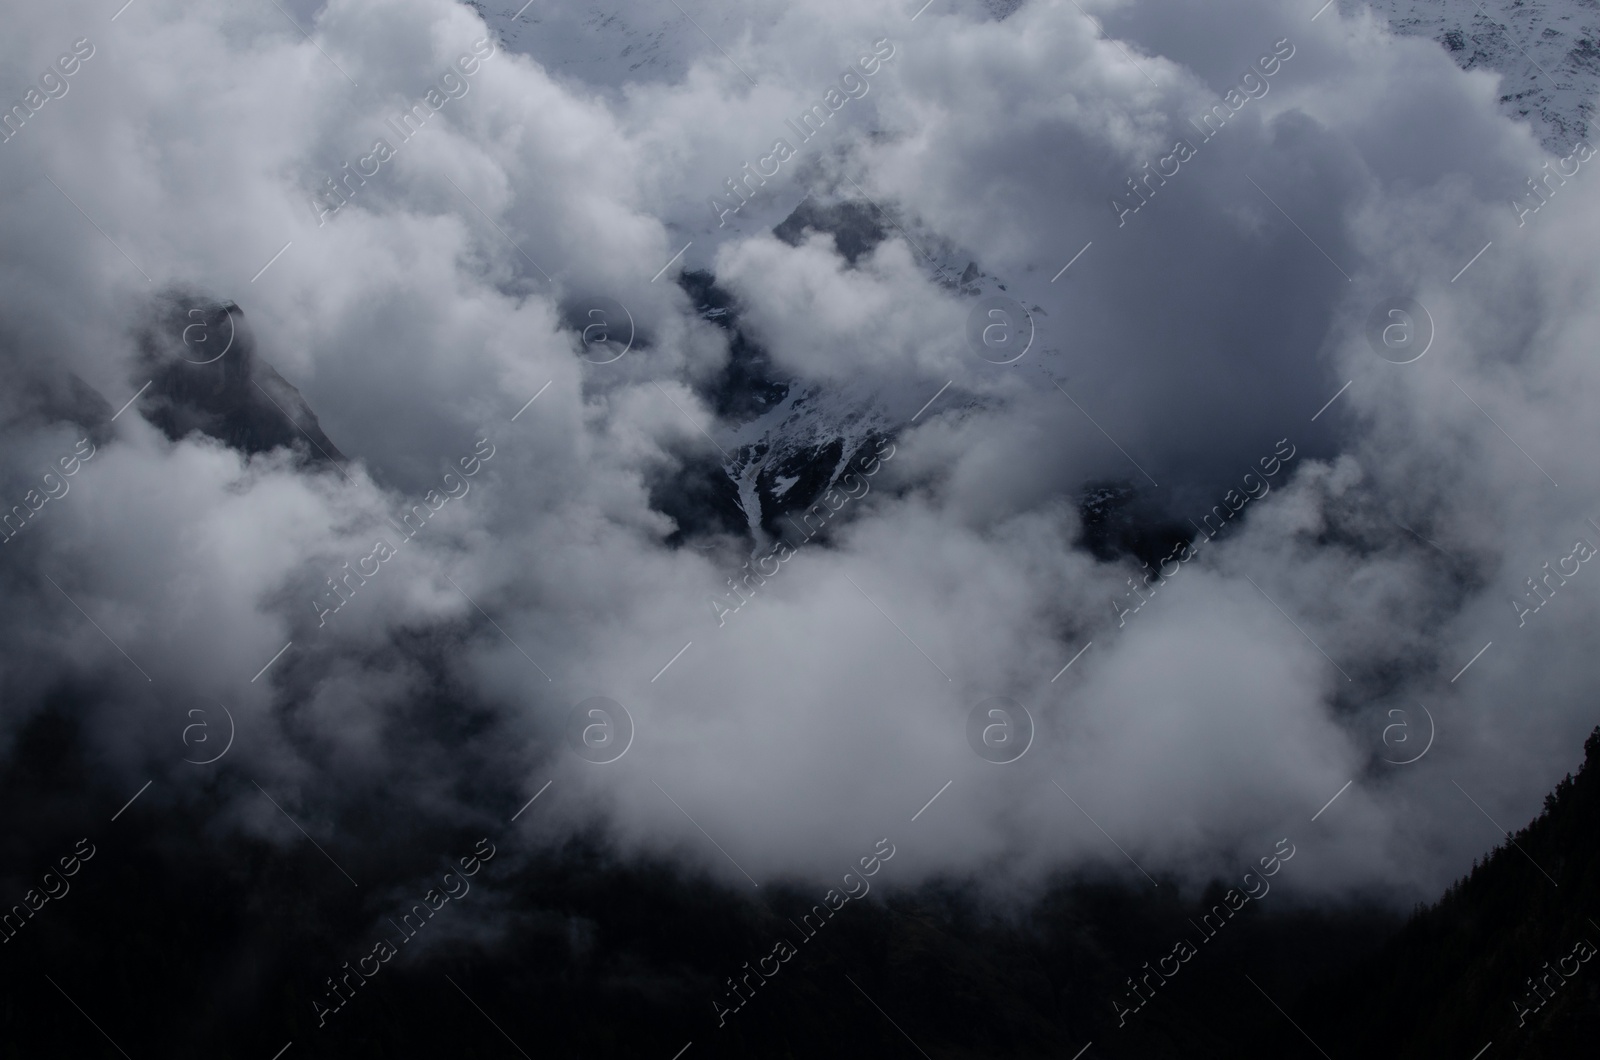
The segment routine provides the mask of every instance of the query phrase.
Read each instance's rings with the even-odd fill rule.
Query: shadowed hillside
[[[1600,833],[1600,731],[1598,727],[1585,742],[1585,760],[1577,776],[1568,776],[1546,797],[1544,811],[1447,891],[1436,904],[1418,911],[1382,952],[1308,997],[1306,1020],[1318,1028],[1311,1033],[1334,1055],[1409,1058],[1458,1056],[1468,1060],[1491,1041],[1485,1060],[1562,1058],[1591,1055],[1600,1036],[1600,962],[1588,959],[1600,951],[1600,864],[1596,840]]]

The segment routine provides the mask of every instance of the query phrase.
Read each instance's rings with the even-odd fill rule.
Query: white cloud
[[[245,307],[264,358],[296,384],[352,464],[348,479],[192,439],[170,444],[130,410],[106,432],[99,456],[5,554],[19,595],[5,677],[33,698],[68,673],[97,688],[91,732],[128,775],[168,761],[187,703],[225,702],[242,717],[238,759],[329,810],[381,796],[430,812],[510,816],[465,802],[453,781],[485,774],[515,794],[556,779],[528,827],[552,833],[602,815],[629,848],[669,850],[740,878],[662,789],[755,876],[828,871],[886,833],[918,874],[1122,861],[1054,787],[1059,782],[1150,872],[1201,873],[1287,833],[1322,866],[1301,888],[1437,887],[1490,841],[1449,781],[1516,821],[1576,758],[1594,682],[1582,651],[1593,600],[1578,580],[1521,630],[1506,598],[1586,531],[1597,479],[1578,441],[1593,418],[1594,222],[1586,168],[1520,229],[1506,200],[1544,161],[1530,133],[1498,116],[1493,90],[1424,41],[1393,41],[1367,21],[1262,2],[1207,6],[1205,29],[1169,41],[1163,11],[1129,4],[1105,14],[1127,55],[1066,3],[1028,2],[1006,20],[854,4],[775,5],[773,30],[731,16],[707,26],[760,86],[697,35],[679,38],[683,74],[555,62],[536,37],[498,56],[321,229],[306,202],[316,182],[368,148],[383,122],[486,31],[466,6],[336,0],[307,22],[325,57],[278,16],[142,2],[112,25],[85,30],[55,7],[27,12],[1,47],[6,69],[34,70],[85,31],[101,51],[0,156],[11,198],[0,208],[0,325],[8,377],[6,498],[68,434],[39,420],[40,390],[77,371],[115,407],[138,390],[132,330],[153,290],[198,284]],[[811,543],[725,629],[704,599],[723,588],[723,556],[664,545],[671,522],[649,504],[663,472],[725,440],[703,388],[729,356],[725,340],[658,269],[691,238],[686,265],[711,266],[784,371],[827,387],[868,385],[911,411],[948,380],[953,390],[911,430],[829,545]],[[1303,448],[1292,473],[1120,630],[1110,601],[1135,571],[1075,548],[1074,492],[1087,479],[1155,477],[1173,518],[1199,517],[1283,436]],[[821,236],[791,247],[764,231],[804,194],[854,199],[846,173],[928,245],[957,247],[1039,313],[1040,348],[1014,369],[986,365],[961,338],[971,299],[938,284],[900,231],[850,268]],[[873,40],[888,35],[898,55],[772,199],[720,232],[704,201]],[[412,504],[480,436],[498,447],[486,470],[320,633],[307,589],[371,547],[379,513]],[[1287,34],[1297,51],[1278,76],[1121,229],[1108,201],[1255,57]],[[627,704],[639,731],[625,759],[599,768],[560,752],[567,711],[591,694]],[[994,694],[1023,700],[1040,723],[1037,745],[1013,767],[981,762],[964,743],[966,712]],[[1420,299],[1438,328],[1430,354],[1405,367],[1375,357],[1361,334],[1370,306],[1395,293]],[[562,302],[597,292],[627,305],[642,341],[615,365],[585,365]],[[1388,713],[1421,701],[1440,724],[1431,757],[1402,769],[1379,763]],[[29,566],[47,571],[154,680],[148,682]],[[249,677],[291,638],[297,646],[257,682]],[[1357,782],[1314,826],[1309,817],[1350,778]],[[955,783],[914,826],[909,817],[947,779]],[[22,696],[7,706],[8,732],[31,710]]]

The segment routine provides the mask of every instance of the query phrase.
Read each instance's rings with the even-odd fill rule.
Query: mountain
[[[284,846],[208,828],[209,802],[178,802],[107,825],[104,810],[127,796],[99,773],[75,717],[85,689],[63,688],[24,729],[0,766],[0,909],[12,918],[0,932],[0,1057],[109,1054],[104,1038],[61,997],[96,984],[93,1019],[132,1054],[264,1058],[292,1040],[295,1056],[506,1057],[515,1046],[529,1055],[672,1056],[692,1041],[694,1057],[926,1056],[932,1059],[1078,1056],[1153,1060],[1238,1057],[1471,1057],[1564,1058],[1587,1055],[1600,1025],[1600,965],[1574,955],[1577,943],[1600,944],[1593,918],[1600,875],[1600,729],[1588,739],[1583,769],[1556,786],[1542,814],[1409,923],[1377,905],[1275,906],[1270,896],[1224,918],[1224,881],[1196,893],[1103,869],[1060,876],[1038,894],[1001,900],[969,879],[900,886],[892,854],[872,877],[872,894],[824,914],[821,886],[776,879],[752,894],[665,862],[621,858],[599,832],[539,850],[490,828],[494,857],[393,961],[353,970],[442,871],[430,852],[470,851],[479,837],[423,820],[396,821],[372,835],[377,806],[331,825],[347,838],[342,856],[362,885],[345,888],[311,844]],[[65,892],[34,915],[13,906],[47,869],[75,849],[92,849]],[[249,777],[224,766],[215,778],[218,796],[250,790]],[[419,669],[444,671],[425,643],[418,646]],[[1162,961],[1182,940],[1195,951],[1184,964]],[[118,939],[118,961],[103,961],[105,938]],[[793,951],[787,960],[762,962],[782,942]],[[327,1013],[335,982],[347,999]]]
[[[731,356],[722,375],[700,388],[700,396],[718,415],[710,434],[722,453],[720,462],[693,452],[682,453],[679,468],[651,484],[652,505],[679,523],[670,543],[696,542],[701,548],[731,537],[752,552],[795,532],[786,528],[788,518],[811,508],[846,472],[851,460],[908,425],[938,388],[868,385],[836,387],[800,383],[782,372],[743,323],[735,298],[709,271],[688,266],[678,279],[700,316],[726,332]],[[580,80],[587,89],[619,98],[623,84],[681,81],[693,60],[713,48],[708,39],[732,46],[746,31],[749,15],[738,8],[693,9],[693,17],[671,4],[622,14],[589,2],[557,5],[537,1],[516,12],[475,0],[468,0],[509,50],[527,53],[555,77]],[[826,174],[819,146],[799,152],[816,164],[796,163],[801,187],[785,193],[800,198],[792,209],[768,192],[758,193],[729,226],[720,227],[701,199],[694,203],[692,216],[665,218],[671,228],[692,235],[697,255],[709,261],[721,243],[764,229],[794,247],[811,233],[828,235],[849,267],[891,235],[903,235],[918,252],[929,279],[972,299],[1008,290],[1002,280],[983,271],[966,251],[891,208],[863,200],[840,174]],[[1020,6],[1020,0],[957,0],[975,17],[1004,19]],[[1039,333],[1028,367],[1056,348],[1038,305],[1031,305]],[[952,386],[926,418],[971,405],[977,399]],[[1043,373],[1033,372],[1028,382],[1049,389]]]
[[[315,415],[298,390],[256,354],[256,342],[243,312],[235,302],[216,302],[175,292],[159,300],[137,337],[139,373],[149,377],[149,389],[141,394],[136,406],[141,415],[175,441],[196,431],[250,455],[282,447],[297,453],[303,463],[343,464],[344,456],[322,430]]]
[[[1441,0],[1374,0],[1369,6],[1387,19],[1395,33],[1430,37],[1440,43],[1463,70],[1490,69],[1502,77],[1501,107],[1510,116],[1531,121],[1543,145],[1557,155],[1568,155],[1577,140],[1594,136],[1595,99],[1600,87],[1600,6],[1592,0],[1488,0],[1464,3]],[[1340,8],[1355,11],[1358,5],[1342,0]]]
[[[1268,985],[1286,1005],[1316,975],[1330,976],[1376,949],[1395,923],[1383,910],[1247,910],[1122,1027],[1115,1003],[1222,893],[1183,898],[1172,887],[1095,871],[1058,879],[1041,894],[1009,905],[963,879],[899,886],[892,852],[872,878],[872,893],[837,907],[817,884],[772,880],[753,894],[666,862],[622,858],[598,832],[542,849],[491,825],[492,860],[408,942],[397,924],[449,863],[436,854],[472,851],[480,835],[370,807],[332,824],[345,838],[340,857],[361,885],[348,888],[311,844],[285,846],[208,826],[209,800],[179,800],[107,823],[105,810],[127,796],[93,761],[80,726],[82,689],[65,688],[25,728],[0,766],[0,910],[11,917],[0,938],[0,1057],[113,1055],[98,1026],[132,1056],[170,1055],[262,1060],[293,1041],[292,1057],[512,1056],[672,1057],[692,1041],[691,1057],[926,1056],[931,1058],[1072,1057],[1093,1040],[1092,1056],[1148,1059],[1312,1055],[1280,1014],[1253,992],[1244,975]],[[28,914],[22,896],[73,850],[88,852],[59,897]],[[220,800],[254,791],[249,776],[222,764],[214,782]],[[418,671],[441,674],[444,644],[417,643]],[[385,938],[401,952],[384,964],[358,962]],[[70,1005],[91,994],[93,1025]],[[763,962],[784,940],[794,951],[787,960]],[[105,940],[116,939],[117,960],[105,962]]]
[[[726,516],[730,505],[740,513],[740,526],[726,519],[713,521],[717,528],[736,532],[753,548],[765,542],[796,535],[784,525],[787,517],[805,512],[845,474],[849,463],[899,426],[868,393],[828,391],[819,386],[799,384],[778,371],[758,341],[745,332],[735,300],[706,272],[687,272],[680,281],[702,317],[728,333],[730,359],[722,374],[702,389],[702,395],[725,426],[718,434],[724,457],[717,469],[717,506],[711,510]],[[679,519],[681,533],[703,522],[693,511],[667,511]]]
[[[930,1058],[1073,1057],[1092,1041],[1094,1056],[1158,1060],[1265,1052],[1275,1056],[1469,1057],[1490,1042],[1496,1057],[1572,1057],[1600,1030],[1599,924],[1600,728],[1586,741],[1584,767],[1555,787],[1541,815],[1407,924],[1377,901],[1318,906],[1250,902],[1230,916],[1222,880],[1197,892],[1092,868],[1058,876],[1038,893],[1002,899],[973,878],[899,885],[890,858],[872,886],[878,896],[820,913],[821,891],[805,881],[770,881],[756,896],[668,862],[623,859],[599,831],[517,854],[508,835],[490,837],[507,852],[474,883],[488,894],[462,902],[426,939],[367,979],[353,969],[435,876],[435,861],[413,852],[471,850],[480,836],[429,820],[374,827],[381,807],[354,808],[335,822],[361,888],[330,890],[327,867],[313,846],[281,848],[243,834],[215,835],[203,799],[106,825],[104,809],[127,799],[97,768],[79,723],[93,687],[55,687],[0,762],[0,946],[0,1056],[98,1054],[105,1042],[65,1007],[62,992],[99,977],[95,1018],[137,1053],[256,1058],[291,1040],[298,1056],[505,1056],[505,1037],[548,1054],[671,1056],[691,1041],[697,1057],[905,1054],[910,1044]],[[197,430],[250,453],[293,444],[308,468],[340,459],[310,410],[257,356],[237,305],[179,300],[161,306],[139,343],[152,383],[139,409],[173,438]],[[705,396],[749,433],[728,453],[738,513],[726,532],[751,534],[837,474],[843,456],[896,426],[781,379],[711,276],[692,273],[681,281],[704,317],[728,328],[736,355]],[[1084,493],[1088,545],[1114,553],[1150,544],[1133,490],[1113,482]],[[69,917],[27,892],[68,851],[59,837],[78,836],[96,852],[72,875]],[[421,686],[448,684],[450,643],[418,638],[409,647]],[[810,222],[871,230],[860,207],[808,215]],[[520,778],[483,778],[485,800],[512,803]],[[213,780],[219,795],[248,790],[249,778],[224,765]],[[760,961],[782,942],[795,952],[772,972]],[[1162,961],[1181,943],[1195,952],[1175,972]],[[119,940],[115,967],[101,961],[105,938]],[[470,714],[475,705],[451,701],[450,715]]]
[[[906,426],[928,395],[797,385],[775,369],[759,343],[742,328],[734,300],[708,272],[690,269],[679,280],[703,317],[729,332],[729,369],[701,394],[719,414],[713,435],[724,456],[719,464],[686,452],[679,470],[653,483],[653,505],[679,522],[673,543],[734,537],[753,550],[784,533],[783,520],[814,505],[844,472],[852,454]],[[1600,4],[1592,0],[1489,0],[1481,5],[1429,0],[1379,0],[1371,6],[1399,33],[1437,40],[1464,69],[1488,69],[1503,77],[1502,105],[1509,116],[1531,121],[1546,147],[1563,155],[1587,131],[1600,81]],[[736,42],[746,30],[746,15],[735,8],[709,9],[693,18],[671,4],[646,13],[618,14],[597,3],[528,4],[518,13],[470,0],[508,49],[527,53],[558,77],[574,78],[594,90],[617,95],[626,82],[678,82],[712,41]],[[710,258],[718,244],[754,224],[795,245],[808,230],[831,235],[842,258],[852,266],[883,239],[902,233],[921,254],[929,279],[972,297],[1008,292],[1008,284],[982,271],[967,253],[908,217],[852,196],[814,167],[799,167],[809,185],[791,213],[757,195],[734,227],[719,229],[702,216],[667,218]],[[1132,483],[1086,483],[1078,499],[1086,544],[1104,562],[1128,556],[1148,561],[1188,534]],[[1040,335],[1030,363],[1044,369],[1064,336],[1055,335],[1043,309],[1028,302]],[[1024,0],[968,0],[962,4],[972,17],[1004,19]],[[976,401],[957,389],[945,394],[929,418]],[[1018,377],[1048,389],[1047,369]],[[1339,0],[1353,14],[1357,5]]]
[[[1547,798],[1541,816],[1508,838],[1432,905],[1417,912],[1380,952],[1333,980],[1308,991],[1302,1019],[1318,1042],[1336,1054],[1395,1058],[1472,1057],[1492,1041],[1486,1060],[1541,1060],[1591,1055],[1600,1036],[1600,960],[1600,889],[1600,727],[1584,743],[1585,759],[1577,776],[1568,775]]]

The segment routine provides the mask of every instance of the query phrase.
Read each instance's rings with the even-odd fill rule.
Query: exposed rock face
[[[1507,114],[1530,120],[1546,149],[1567,155],[1575,141],[1596,134],[1588,119],[1593,117],[1595,95],[1600,89],[1600,9],[1587,0],[1487,0],[1463,3],[1443,0],[1372,0],[1371,8],[1387,18],[1396,33],[1427,36],[1440,42],[1463,69],[1489,69],[1503,76],[1501,103]],[[1350,0],[1341,0],[1341,8],[1355,10]]]
[[[799,246],[807,229],[831,234],[840,253],[853,267],[863,254],[870,253],[888,234],[871,209],[864,204],[846,201],[822,206],[809,196],[798,205],[791,215],[773,229],[774,236],[793,246]]]
[[[867,395],[838,393],[792,382],[772,362],[762,345],[744,330],[736,304],[708,272],[688,272],[679,280],[703,317],[728,333],[729,365],[701,393],[726,426],[718,431],[718,442],[726,455],[718,466],[687,458],[677,473],[652,488],[652,505],[679,522],[673,542],[726,535],[742,538],[749,547],[784,535],[784,517],[807,510],[844,472],[849,459],[890,432],[890,420]],[[805,227],[832,232],[828,225],[836,221],[850,228],[869,223],[861,211],[836,208],[801,215],[799,211],[782,225],[789,238],[797,240]]]
[[[196,431],[250,455],[284,447],[297,452],[305,463],[344,463],[345,457],[321,429],[316,416],[296,388],[256,355],[254,338],[241,309],[234,303],[203,300],[178,293],[164,296],[138,335],[139,375],[152,383],[135,404],[138,412],[175,442]]]

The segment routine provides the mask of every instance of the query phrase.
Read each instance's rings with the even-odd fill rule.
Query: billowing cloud
[[[50,6],[16,15],[3,66],[41,71],[82,38],[95,54],[0,147],[5,509],[7,736],[68,686],[108,769],[182,800],[204,779],[179,761],[187,709],[225,704],[240,723],[230,760],[357,860],[383,858],[385,836],[351,830],[363,806],[497,826],[551,782],[517,829],[540,844],[597,825],[626,851],[668,852],[738,882],[830,872],[891,835],[907,880],[945,872],[1032,884],[1054,869],[1098,863],[1196,881],[1286,834],[1308,852],[1302,894],[1378,888],[1410,899],[1456,874],[1493,837],[1460,788],[1502,820],[1521,820],[1576,758],[1595,679],[1584,659],[1597,478],[1579,442],[1595,411],[1593,173],[1545,155],[1534,132],[1500,114],[1491,76],[1460,72],[1433,42],[1391,37],[1373,17],[1246,0],[1179,15],[1143,5],[1100,5],[1106,33],[1071,3],[888,5],[828,2],[695,17],[706,35],[646,4],[581,43],[561,6],[536,0],[522,20],[437,0],[334,0],[289,22],[283,12],[141,2],[109,23]],[[160,429],[142,340],[164,299],[235,301],[255,358],[295,387],[344,460],[319,457],[311,440],[258,452]],[[684,534],[685,485],[697,469],[754,468],[784,435],[844,438],[855,484],[839,483],[779,553],[773,529]],[[968,742],[969,715],[994,696],[1028,707],[1033,743],[1010,765],[983,760]],[[1002,294],[1026,314],[1034,344],[1012,364],[971,343],[973,307]],[[633,732],[622,757],[599,764],[572,753],[573,708],[594,696],[627,708],[592,723]],[[1128,483],[1138,524],[1091,547],[1117,512],[1079,505],[1085,485]],[[292,838],[245,786],[218,814],[231,827]],[[773,233],[801,202],[853,210],[854,228]],[[781,420],[756,426],[731,390],[788,383]],[[740,330],[693,295],[684,270],[710,271]],[[42,476],[86,437],[95,449],[59,490]],[[747,164],[772,171],[719,223]],[[599,297],[608,333],[627,353],[592,357]],[[606,49],[636,37],[660,44],[633,65]],[[820,101],[829,118],[804,138],[788,124]],[[1395,297],[1421,305],[1403,320],[1372,312]],[[1545,179],[1537,211],[1510,204]]]

